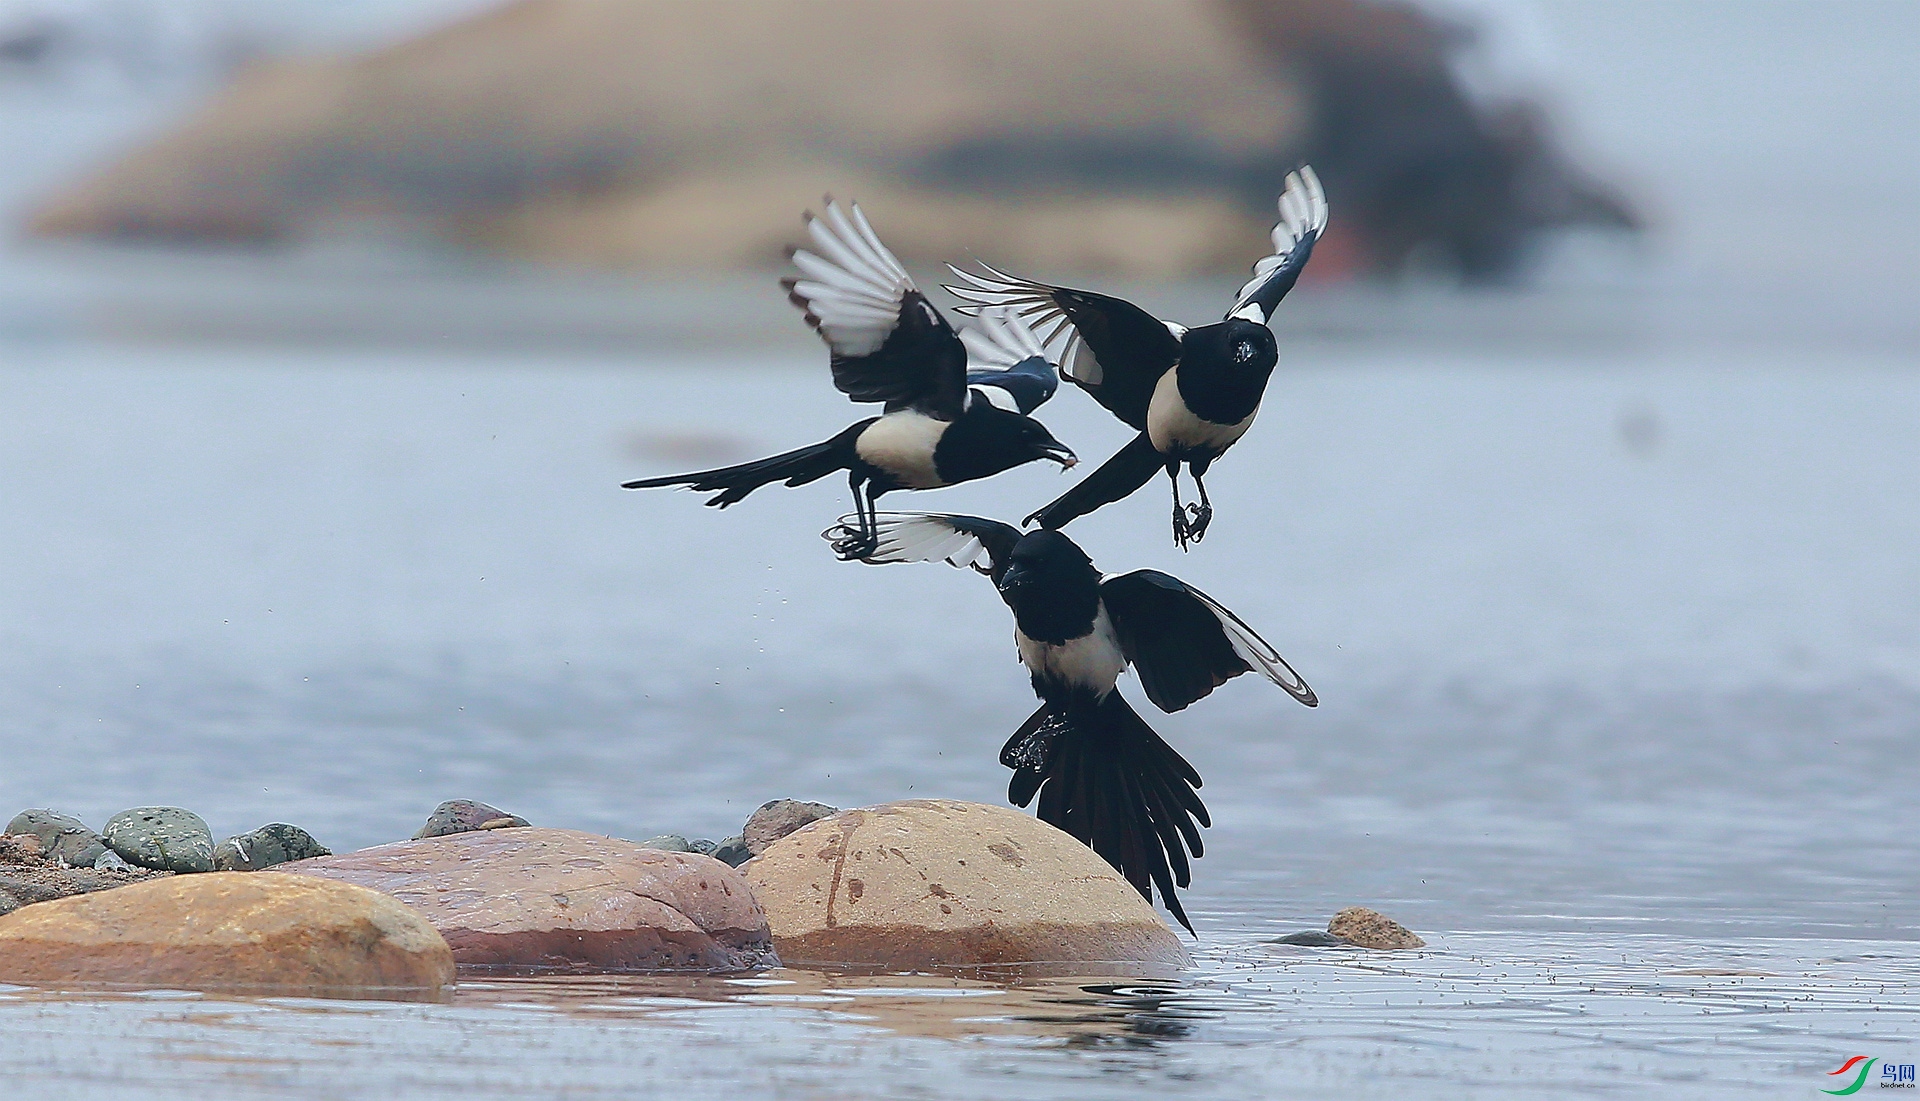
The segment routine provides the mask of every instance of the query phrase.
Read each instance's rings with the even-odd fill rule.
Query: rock
[[[529,828],[470,832],[404,842],[283,865],[276,871],[336,879],[385,891],[413,907],[442,933],[461,966],[601,972],[670,970],[737,971],[776,965],[766,918],[742,875],[709,857],[651,849],[634,843],[570,830]]]
[[[92,867],[106,849],[104,839],[78,819],[46,809],[30,809],[20,812],[7,824],[6,835],[29,835],[38,838],[43,852],[50,858],[74,867]]]
[[[450,800],[440,804],[421,828],[414,836],[416,840],[479,830],[530,826],[527,820],[480,802],[469,800]]]
[[[1276,938],[1272,943],[1311,947],[1326,947],[1347,946],[1347,941],[1330,933],[1314,930],[1309,930]]]
[[[770,845],[798,829],[812,822],[838,813],[837,809],[820,803],[780,799],[764,803],[746,822],[741,835],[751,855],[758,856]]]
[[[73,895],[109,889],[172,874],[131,868],[109,850],[105,850],[97,863],[117,862],[117,869],[110,866],[97,870],[71,868],[47,856],[38,837],[32,834],[0,835],[0,916],[27,905]]]
[[[1362,907],[1348,907],[1338,912],[1329,922],[1328,932],[1346,942],[1363,947],[1379,949],[1411,949],[1425,947],[1425,941],[1396,922],[1373,910]]]
[[[748,850],[742,837],[736,836],[724,840],[718,844],[710,855],[732,867],[739,867],[754,855]]]
[[[1092,850],[1046,823],[1008,808],[950,800],[915,800],[844,812],[810,824],[771,845],[744,869],[770,923],[776,948],[789,966],[812,963],[872,965],[889,970],[1027,963],[1101,964],[1108,974],[1116,964],[1131,970],[1167,971],[1191,963],[1183,945],[1144,899]]]
[[[22,983],[79,983],[225,989],[313,995],[387,990],[433,993],[454,980],[454,965],[448,946],[426,921],[393,898],[349,884],[278,874],[211,873],[135,884],[115,891],[44,902],[0,918],[0,981]]]
[[[708,839],[696,839],[688,842],[688,851],[702,855],[712,855],[718,847],[716,843]]]
[[[213,844],[211,832],[204,821],[191,811],[172,807],[145,807],[122,811],[109,819],[102,833],[106,844],[130,863],[153,869],[187,873],[213,871]]]
[[[94,869],[105,871],[117,871],[129,869],[133,867],[111,849],[105,849],[93,864]]]
[[[642,847],[664,851],[677,852],[691,852],[690,842],[683,836],[675,834],[665,834],[655,836],[639,843]]]
[[[215,849],[213,859],[217,871],[256,871],[290,861],[330,855],[331,851],[320,844],[304,829],[284,823],[270,823],[247,833],[228,838]]]

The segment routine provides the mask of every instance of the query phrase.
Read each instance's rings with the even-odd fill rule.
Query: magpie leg
[[[859,529],[834,542],[831,548],[842,561],[857,560],[871,555],[877,548],[877,510],[869,486],[864,485],[861,475],[857,471],[849,473],[849,485],[853,495],[859,524]]]
[[[1179,468],[1179,460],[1172,460],[1167,463],[1167,471],[1172,488],[1173,501],[1172,524],[1174,541],[1181,550],[1186,550],[1193,537],[1186,510],[1181,501],[1178,476]]]
[[[1200,500],[1198,505],[1192,507],[1191,538],[1194,543],[1201,541],[1209,525],[1213,514],[1204,485],[1205,463],[1190,464],[1189,469],[1198,491]]]

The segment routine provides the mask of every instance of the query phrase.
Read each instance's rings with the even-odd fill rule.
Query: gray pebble
[[[688,842],[688,851],[704,855],[711,855],[717,847],[716,843],[707,839],[696,839]]]
[[[46,809],[29,809],[21,812],[8,823],[5,833],[32,835],[40,841],[42,852],[50,859],[75,867],[91,867],[107,849],[102,837],[76,818]]]
[[[733,867],[739,867],[752,857],[752,853],[748,850],[742,837],[736,836],[722,840],[709,855]]]
[[[675,834],[664,834],[652,837],[639,843],[643,847],[666,851],[681,852],[692,852],[689,840],[683,836]]]
[[[1348,945],[1347,941],[1330,933],[1319,931],[1304,931],[1277,938],[1273,943],[1312,947],[1331,947]]]
[[[144,807],[123,811],[110,818],[103,832],[105,843],[129,863],[152,869],[179,872],[206,872],[214,870],[212,835],[205,822],[193,812],[173,807]]]
[[[757,856],[777,840],[812,822],[838,813],[836,808],[820,803],[781,799],[766,802],[747,820],[742,832],[743,841],[752,854]]]
[[[92,866],[95,870],[108,871],[119,871],[131,869],[132,866],[111,849],[103,849],[101,855],[97,858]]]
[[[484,803],[471,800],[450,800],[440,804],[413,838],[420,839],[445,836],[474,830],[529,826],[531,822]]]
[[[287,862],[332,854],[305,830],[285,823],[270,823],[248,833],[228,838],[214,850],[213,858],[216,869],[223,871],[255,871]]]

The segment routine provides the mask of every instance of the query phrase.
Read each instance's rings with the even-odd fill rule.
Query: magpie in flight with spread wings
[[[895,489],[930,489],[986,477],[1042,457],[1071,468],[1077,457],[1027,413],[1053,391],[1052,366],[1040,357],[1044,372],[1030,361],[1040,344],[1018,318],[982,318],[975,351],[994,357],[971,374],[968,369],[968,346],[918,288],[892,253],[879,241],[857,203],[844,210],[829,197],[824,216],[805,215],[815,252],[795,248],[791,257],[803,276],[782,281],[792,300],[828,345],[834,385],[856,402],[885,402],[883,415],[859,421],[827,441],[756,461],[717,469],[627,482],[626,489],[685,485],[698,491],[720,491],[705,503],[724,508],[774,480],[796,487],[845,469],[862,522],[835,549],[844,558],[856,558],[872,550],[875,501]]]
[[[1191,329],[1160,320],[1122,299],[1028,281],[983,264],[984,275],[949,265],[961,282],[946,289],[969,304],[959,308],[966,315],[986,308],[1010,308],[1033,323],[1049,348],[1059,343],[1061,372],[1140,435],[1077,485],[1024,521],[1058,529],[1077,517],[1132,494],[1164,468],[1173,486],[1173,538],[1182,549],[1203,537],[1213,515],[1203,481],[1207,468],[1249,429],[1277,359],[1277,344],[1267,324],[1279,302],[1292,289],[1327,223],[1328,208],[1319,181],[1309,166],[1289,175],[1278,203],[1280,219],[1271,233],[1275,252],[1261,259],[1222,322]],[[1200,502],[1182,507],[1178,474],[1184,462],[1193,479]]]
[[[1202,779],[1189,763],[1153,731],[1116,690],[1117,677],[1130,663],[1149,699],[1165,712],[1180,711],[1235,676],[1256,670],[1308,707],[1318,705],[1312,690],[1274,648],[1224,606],[1178,579],[1152,569],[1102,576],[1082,549],[1061,532],[1044,528],[1026,532],[1001,522],[961,514],[882,513],[873,518],[878,540],[864,561],[874,564],[937,560],[986,573],[1015,617],[1017,651],[1043,704],[1003,746],[1000,761],[1014,771],[1007,794],[1015,805],[1025,807],[1039,794],[1038,816],[1091,846],[1151,902],[1151,884],[1174,917],[1193,929],[1173,889],[1190,885],[1189,858],[1203,855],[1199,827],[1212,824],[1197,791]],[[851,515],[823,535],[836,543],[853,535]]]

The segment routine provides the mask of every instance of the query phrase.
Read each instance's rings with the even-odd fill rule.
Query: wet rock
[[[1363,947],[1379,949],[1412,949],[1425,947],[1425,941],[1396,922],[1373,910],[1362,907],[1348,907],[1338,912],[1329,923],[1328,932],[1346,942]]]
[[[359,851],[282,865],[277,872],[326,877],[377,889],[402,900],[441,931],[461,966],[593,972],[679,970],[736,971],[775,965],[766,918],[741,874],[706,856],[650,849],[636,843],[570,830],[532,828],[467,832],[385,845]]]
[[[6,835],[30,835],[39,839],[43,853],[51,859],[75,867],[91,867],[107,849],[104,839],[78,819],[46,809],[30,809],[20,812],[7,824]]]
[[[741,836],[751,855],[758,856],[770,845],[798,829],[812,822],[838,813],[837,809],[820,803],[782,799],[766,802],[747,820]]]
[[[247,833],[227,838],[214,850],[213,859],[217,871],[256,871],[290,861],[330,855],[331,851],[323,846],[304,829],[284,823],[270,823]]]
[[[471,800],[449,800],[440,804],[421,828],[414,836],[416,840],[479,830],[530,826],[529,821],[486,804]]]
[[[695,839],[688,842],[688,847],[687,851],[702,855],[712,855],[718,846],[715,842],[708,839]]]
[[[683,836],[675,834],[665,834],[655,836],[639,843],[643,847],[657,850],[673,852],[691,852],[690,842]]]
[[[741,836],[735,836],[721,841],[710,855],[732,867],[739,867],[753,856]]]
[[[172,874],[131,868],[108,849],[99,860],[104,863],[110,859],[118,863],[118,867],[98,870],[71,868],[46,856],[39,838],[31,834],[0,835],[0,916],[31,904],[69,896],[114,888]]]
[[[1139,894],[1090,849],[1052,826],[1008,808],[948,800],[916,800],[848,811],[806,825],[767,848],[743,869],[768,917],[777,950],[788,966],[812,963],[870,965],[892,970],[1030,963],[1091,964],[1149,972],[1171,970],[1191,962],[1180,941]]]
[[[213,870],[213,842],[210,829],[196,813],[175,807],[145,807],[122,811],[109,819],[102,833],[106,844],[128,862],[147,868],[185,873],[209,872]]]
[[[44,902],[0,918],[0,982],[164,986],[318,995],[380,990],[433,992],[453,981],[454,965],[448,946],[426,921],[393,898],[349,884],[278,874],[213,873],[138,883],[118,890]]]
[[[1346,946],[1349,942],[1328,932],[1309,930],[1276,938],[1272,943],[1310,947],[1331,947]]]

